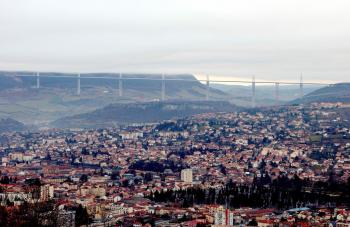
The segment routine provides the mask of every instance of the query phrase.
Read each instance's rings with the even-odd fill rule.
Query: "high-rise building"
[[[40,200],[43,201],[47,201],[53,198],[54,196],[54,187],[50,185],[42,185],[40,188]]]
[[[193,181],[193,174],[192,169],[185,169],[181,170],[181,180],[186,183],[192,183]]]
[[[214,215],[214,224],[217,225],[226,225],[227,220],[226,217],[225,209],[223,207],[219,207],[216,211]]]
[[[234,226],[241,223],[241,219],[240,215],[235,214],[234,212],[224,208],[224,207],[221,206],[217,208],[214,214],[214,223],[215,225]]]

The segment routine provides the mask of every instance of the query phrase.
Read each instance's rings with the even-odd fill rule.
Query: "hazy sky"
[[[248,77],[254,75],[258,78],[267,79],[296,80],[302,71],[306,80],[319,80],[350,81],[350,0],[344,0],[178,0],[26,0],[0,0],[0,70],[76,71],[85,72],[91,71],[112,72],[152,72],[208,74],[225,76]]]

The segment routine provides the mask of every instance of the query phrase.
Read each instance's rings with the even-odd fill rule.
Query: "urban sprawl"
[[[307,105],[298,105],[252,110],[246,112],[201,114],[186,118],[151,124],[121,126],[117,128],[76,130],[44,130],[37,132],[4,133],[0,137],[0,226],[131,226],[135,227],[150,226],[350,226],[350,156],[350,140],[349,123],[340,110],[350,107],[343,103],[318,103]]]

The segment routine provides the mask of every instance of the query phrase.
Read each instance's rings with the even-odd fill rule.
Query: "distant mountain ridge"
[[[179,102],[175,101],[169,102],[131,103],[129,104],[112,104],[92,112],[69,117],[63,118],[53,122],[51,126],[59,128],[87,128],[110,127],[119,124],[144,123],[157,122],[163,120],[168,120],[174,118],[180,118],[190,116],[195,114],[219,112],[227,112],[238,111],[238,107],[227,102],[213,101],[197,101]]]
[[[132,112],[136,112],[130,104],[135,103],[139,108],[141,103],[145,103],[149,106],[160,101],[162,84],[160,74],[123,74],[123,95],[119,97],[118,82],[119,74],[111,73],[87,73],[81,74],[81,94],[77,96],[77,74],[46,72],[41,73],[40,82],[40,89],[36,89],[36,81],[35,72],[10,72],[0,71],[0,118],[10,118],[28,125],[34,125],[45,128],[55,121],[92,113],[103,108],[110,108],[114,105],[123,105]],[[179,74],[165,77],[172,80],[165,81],[165,99],[169,102],[197,102],[205,100],[209,90],[209,100],[221,102],[228,102],[245,107],[251,107],[251,87],[235,85],[210,84],[210,88],[203,84],[190,74]],[[320,87],[305,86],[303,99],[296,99],[299,90],[297,86],[280,86],[279,103],[287,105],[292,104],[316,102],[350,102],[350,83],[344,83],[318,89]],[[276,104],[274,92],[274,86],[256,86],[256,106],[272,106]],[[166,119],[161,117],[154,119],[150,118],[146,121]],[[166,111],[161,111],[161,116],[166,116]],[[18,75],[34,75],[31,77],[23,77]],[[112,119],[112,124],[121,119]],[[167,116],[175,116],[174,111]],[[197,110],[192,113],[202,113]],[[133,121],[138,118],[134,115]],[[178,117],[184,116],[178,113]],[[188,107],[186,111],[191,112]],[[153,115],[158,114],[153,111]],[[123,114],[129,115],[124,111]],[[104,125],[101,121],[99,124]]]

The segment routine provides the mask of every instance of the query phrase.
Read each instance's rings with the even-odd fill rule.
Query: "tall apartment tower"
[[[53,198],[54,196],[54,187],[51,185],[44,185],[40,187],[40,200],[43,201],[48,201],[48,200]]]
[[[193,181],[193,174],[192,169],[185,169],[181,170],[181,180],[186,183],[192,183]]]

